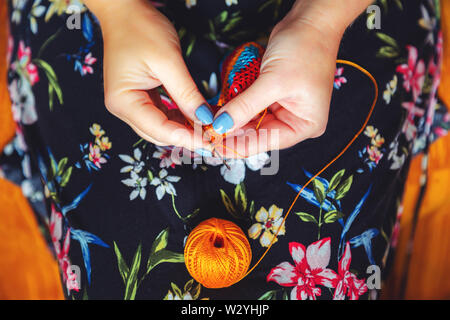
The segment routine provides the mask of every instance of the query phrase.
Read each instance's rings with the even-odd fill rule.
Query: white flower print
[[[30,27],[30,28],[33,33],[33,34],[37,34],[38,30],[37,18],[41,17],[45,12],[46,11],[46,7],[42,5],[40,5],[41,1],[42,0],[35,0],[33,4],[29,15]]]
[[[251,171],[257,171],[264,167],[265,165],[269,163],[270,159],[269,155],[266,153],[262,153],[260,154],[254,155],[243,160],[241,159],[235,159],[227,160],[228,167],[224,165],[221,167],[220,171],[226,182],[228,182],[236,185],[242,182],[245,178],[246,165]]]
[[[227,6],[232,6],[230,5],[236,4],[236,5],[238,4],[238,0],[225,0]]]
[[[21,12],[24,8],[28,1],[29,0],[12,0],[12,7],[13,11],[12,12],[11,21],[16,24],[19,24],[21,21]]]
[[[257,171],[264,167],[264,166],[270,162],[270,158],[268,154],[266,153],[261,153],[249,157],[245,159],[245,162],[249,169],[253,171]]]
[[[32,180],[28,179],[24,179],[21,184],[21,188],[22,192],[26,198],[27,198],[32,202],[37,202],[42,201],[44,200],[44,196],[42,192],[40,190],[36,190],[35,186],[33,184]]]
[[[181,297],[178,293],[171,293],[173,292],[169,290],[169,291],[165,298],[167,300],[193,300],[191,293],[187,292],[183,293]]]
[[[183,148],[170,146],[163,146],[165,147],[156,146],[156,150],[153,154],[153,158],[159,159],[161,160],[160,164],[160,168],[169,168],[169,167],[173,168],[177,165],[181,165],[183,163],[182,158],[183,154],[187,154],[191,155],[191,152],[188,150]]]
[[[129,198],[132,200],[136,199],[139,195],[142,200],[145,200],[146,196],[146,191],[145,187],[146,187],[148,181],[146,177],[140,177],[135,171],[131,171],[130,174],[130,178],[120,181],[124,184],[129,187],[135,188],[134,189],[130,194]]]
[[[245,177],[245,163],[243,160],[237,159],[227,160],[228,167],[224,165],[220,168],[220,171],[225,180],[226,181],[233,184],[237,185],[243,181]]]
[[[393,79],[386,84],[386,89],[383,93],[383,99],[385,100],[386,104],[390,104],[392,98],[396,92],[397,91],[398,79],[398,78],[395,74],[393,78]]]
[[[204,88],[206,92],[206,97],[211,98],[215,97],[217,95],[218,89],[218,81],[217,76],[215,72],[212,72],[210,76],[209,83],[204,80],[202,82]]]
[[[186,0],[186,2],[185,3],[187,8],[189,9],[197,4],[197,0]]]
[[[156,190],[155,190],[158,200],[161,200],[164,196],[167,193],[171,195],[176,196],[176,190],[172,183],[174,183],[178,182],[181,178],[182,177],[174,176],[169,176],[167,170],[163,169],[159,171],[159,177],[157,177],[153,178],[150,183],[152,185],[156,187]]]
[[[392,142],[389,147],[391,150],[388,156],[388,159],[393,161],[390,167],[391,170],[397,170],[401,168],[405,162],[406,160],[406,156],[403,152],[399,157],[398,153],[398,149],[399,145],[398,138]]]
[[[12,109],[14,121],[22,123],[26,125],[30,125],[37,121],[38,117],[35,108],[35,100],[33,92],[29,81],[23,77],[21,77],[20,80],[13,80],[9,86],[9,91],[12,103]]]
[[[435,41],[434,40],[434,36],[433,32],[436,28],[437,20],[434,16],[431,16],[424,5],[421,5],[422,18],[419,21],[419,25],[424,29],[428,31],[428,35],[426,39],[426,43],[428,43],[431,45],[433,45]]]
[[[144,167],[145,165],[143,161],[141,160],[142,156],[142,152],[139,148],[135,148],[133,152],[133,157],[132,157],[128,155],[120,154],[119,156],[121,160],[129,164],[121,169],[120,172],[122,173],[126,173],[131,172],[140,173]]]

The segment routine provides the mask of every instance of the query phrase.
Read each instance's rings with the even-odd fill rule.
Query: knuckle
[[[313,138],[316,138],[322,136],[324,134],[325,134],[327,126],[327,121],[325,120],[326,121],[322,121],[317,124],[313,134]]]
[[[166,141],[160,140],[159,140],[157,136],[151,135],[150,135],[146,132],[144,132],[141,130],[129,124],[132,129],[142,138],[147,141],[148,141],[158,146],[165,146],[170,145],[165,142]]]
[[[180,146],[180,140],[181,140],[179,136],[173,133],[169,134],[164,137],[161,136],[159,140],[164,140],[164,143],[166,143],[166,145]]]
[[[157,146],[164,147],[162,146],[166,146],[169,144],[165,143],[155,140],[151,139],[153,140],[148,140],[151,142],[155,145]]]
[[[237,108],[239,113],[243,115],[245,118],[249,118],[250,120],[255,114],[253,113],[255,113],[253,105],[246,99],[242,98],[241,100],[240,98]]]
[[[290,89],[290,87],[289,82],[286,81],[286,77],[282,74],[278,73],[273,73],[275,74],[271,74],[271,84],[269,88],[268,87],[269,92],[273,95],[279,96],[281,93],[285,92]]]
[[[120,90],[116,88],[112,89],[113,88],[109,89],[105,88],[104,98],[104,102],[105,106],[110,113],[117,117],[121,117],[123,115],[124,111],[123,106],[126,105],[127,98]]]
[[[105,93],[104,99],[104,103],[107,110],[111,113],[115,115],[119,114],[120,104],[118,103],[118,99],[116,95],[111,93]]]
[[[287,141],[281,141],[278,146],[278,150],[287,149],[292,147],[296,145],[302,141],[300,141],[294,140],[296,141],[285,140]]]

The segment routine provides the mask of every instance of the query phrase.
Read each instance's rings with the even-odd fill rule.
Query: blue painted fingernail
[[[198,149],[196,149],[195,152],[200,155],[206,157],[212,157],[212,153],[208,150],[200,148]]]
[[[214,120],[213,124],[213,128],[217,133],[222,134],[226,133],[228,131],[233,127],[234,123],[234,122],[230,115],[226,112],[225,112],[221,114]]]
[[[202,104],[196,109],[195,114],[200,121],[205,125],[208,125],[212,123],[213,121],[213,116],[212,112],[208,106],[207,104]]]

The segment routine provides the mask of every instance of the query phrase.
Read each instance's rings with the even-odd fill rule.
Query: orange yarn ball
[[[190,234],[186,242],[184,253],[185,263],[188,271],[194,279],[207,288],[221,288],[230,286],[240,280],[246,273],[249,267],[252,255],[250,245],[243,231],[234,223],[226,220],[215,218],[211,218],[199,224]]]

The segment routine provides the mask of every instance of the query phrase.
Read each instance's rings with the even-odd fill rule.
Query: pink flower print
[[[183,154],[188,155],[190,158],[192,153],[188,150],[183,148],[170,146],[162,147],[156,146],[157,150],[153,153],[153,157],[161,160],[160,164],[160,168],[175,168],[176,165],[182,164],[182,158]]]
[[[178,109],[178,107],[176,103],[169,98],[163,95],[160,95],[162,103],[168,108],[168,110]]]
[[[436,47],[437,59],[439,63],[441,62],[443,54],[443,34],[442,29],[440,32],[439,30],[438,37]]]
[[[418,49],[412,46],[406,46],[409,52],[408,63],[400,65],[395,70],[403,75],[403,86],[408,93],[412,90],[413,96],[414,101],[417,101],[418,97],[420,96],[425,79],[425,64],[423,60],[417,61],[418,57]]]
[[[89,159],[96,167],[101,168],[101,164],[103,164],[107,162],[107,160],[103,157],[102,156],[100,148],[98,145],[94,145],[91,143],[89,147],[90,152],[89,153]]]
[[[417,107],[416,106],[414,102],[404,102],[401,106],[407,110],[407,118],[406,118],[402,128],[402,131],[405,135],[407,140],[410,141],[414,139],[416,137],[417,129],[415,125],[414,120],[416,116],[421,117],[423,116],[425,111],[424,110]]]
[[[369,159],[377,164],[378,164],[381,159],[383,156],[383,155],[379,149],[375,146],[366,146],[366,149],[369,156]]]
[[[79,291],[79,287],[78,282],[76,278],[76,274],[72,272],[71,264],[69,259],[68,254],[70,247],[70,227],[67,231],[64,240],[63,246],[61,249],[60,241],[62,237],[62,227],[63,217],[61,213],[57,211],[54,205],[52,203],[51,208],[51,213],[49,227],[51,237],[54,248],[59,264],[61,270],[63,275],[63,279],[69,292],[72,290]]]
[[[321,296],[321,289],[316,286],[321,285],[329,288],[333,288],[339,276],[332,270],[327,268],[330,258],[330,238],[326,238],[309,245],[307,249],[300,243],[292,242],[289,245],[290,253],[294,261],[294,266],[288,262],[283,262],[276,267],[272,269],[267,277],[267,281],[274,281],[282,286],[289,287],[293,287],[290,297],[293,300],[304,300],[308,299],[315,300],[317,296]]]
[[[65,283],[69,294],[71,290],[79,291],[79,287],[77,279],[76,274],[72,272],[72,266],[68,256],[68,252],[70,247],[70,227],[67,231],[64,242],[63,248],[58,256],[59,264],[63,274],[63,280]]]
[[[437,63],[435,63],[433,56],[430,60],[429,65],[429,72],[432,76],[432,85],[430,95],[430,100],[428,104],[428,110],[427,114],[425,130],[425,134],[430,134],[431,128],[435,114],[435,106],[437,103],[437,93],[441,79],[441,70],[443,50],[443,37],[441,31],[438,36],[438,41],[436,47],[436,57]]]
[[[398,208],[396,220],[392,233],[390,242],[390,246],[393,248],[397,248],[400,232],[400,224],[403,213],[403,205],[399,205],[401,206]]]
[[[74,290],[78,292],[80,289],[76,273],[71,272],[72,269],[69,265],[68,268],[66,271],[66,275],[67,279],[66,283],[66,287],[69,292],[72,290]]]
[[[334,87],[339,90],[342,85],[343,84],[347,83],[347,79],[346,78],[342,76],[344,69],[343,67],[339,67],[341,68],[337,68],[335,72]]]
[[[345,251],[339,263],[338,270],[338,278],[336,282],[336,287],[333,299],[336,300],[344,300],[346,295],[352,300],[358,300],[360,296],[364,294],[368,289],[366,284],[364,280],[357,279],[356,275],[350,272],[349,269],[351,261],[351,255],[350,244],[347,242]]]
[[[18,57],[18,61],[19,67],[26,71],[27,75],[32,86],[33,85],[39,81],[39,76],[37,67],[31,62],[31,50],[29,47],[25,47],[24,41],[20,41],[17,55]],[[17,68],[17,64],[16,66],[15,62],[13,68]]]
[[[60,244],[59,242],[61,238],[62,234],[62,214],[56,210],[53,204],[51,206],[51,214],[50,218],[49,229],[52,240],[56,254],[59,255],[60,251]]]
[[[89,74],[93,74],[94,70],[93,70],[92,66],[97,60],[98,59],[94,57],[93,58],[92,53],[88,53],[85,57],[83,66],[82,67],[82,74],[85,75],[89,73]]]

